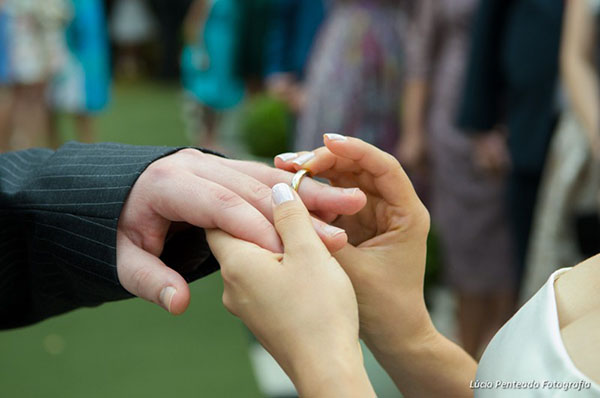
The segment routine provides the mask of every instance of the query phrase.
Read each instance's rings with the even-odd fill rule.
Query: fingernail
[[[293,194],[292,189],[288,184],[283,183],[279,183],[272,187],[272,193],[273,201],[275,205],[279,205],[285,202],[294,200],[295,199]]]
[[[298,154],[296,153],[291,152],[288,152],[277,155],[276,157],[284,162],[287,162],[298,157]]]
[[[335,133],[327,133],[325,134],[324,134],[326,138],[332,141],[346,141],[347,139],[347,137],[343,135]]]
[[[177,291],[174,287],[170,286],[166,286],[168,287],[163,288],[161,292],[159,297],[160,301],[165,308],[170,312],[171,312],[171,303],[173,298]]]
[[[327,224],[323,227],[323,229],[324,233],[331,237],[336,236],[345,232],[344,230],[334,226]]]
[[[352,195],[356,194],[359,190],[358,188],[345,188],[341,191],[345,194],[348,195]]]
[[[298,165],[302,165],[315,157],[315,154],[312,152],[308,152],[296,158],[293,162],[293,163]]]

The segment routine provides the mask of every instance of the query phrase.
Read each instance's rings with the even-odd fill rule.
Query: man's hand
[[[117,271],[122,286],[132,294],[158,304],[173,314],[183,314],[189,303],[189,289],[183,277],[160,260],[167,235],[174,222],[183,223],[202,228],[216,228],[275,252],[282,252],[282,244],[272,224],[271,187],[278,182],[291,182],[292,174],[256,163],[230,160],[203,153],[194,149],[184,149],[151,164],[142,174],[134,185],[121,213],[117,234]],[[354,214],[364,206],[366,199],[364,194],[358,190],[349,192],[307,179],[303,183],[299,192],[309,209],[326,222],[313,218],[313,226],[329,250],[336,251],[345,245],[346,235],[333,235],[326,223],[341,214]]]

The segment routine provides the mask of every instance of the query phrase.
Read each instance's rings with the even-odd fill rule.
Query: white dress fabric
[[[554,272],[542,288],[506,323],[494,337],[485,351],[479,365],[476,378],[472,383],[476,398],[518,398],[522,397],[533,398],[575,397],[582,398],[600,397],[600,386],[578,370],[570,358],[562,341],[559,325],[555,297],[554,282],[559,275],[570,269],[566,268]]]
[[[156,31],[155,21],[145,0],[119,0],[115,4],[111,20],[110,31],[113,39],[120,45],[137,45],[142,44],[153,38]]]
[[[4,9],[11,18],[12,22],[10,28],[11,68],[14,82],[22,84],[34,84],[43,82],[63,65],[67,53],[64,32],[66,25],[72,17],[72,9],[70,3],[65,0],[5,0]]]

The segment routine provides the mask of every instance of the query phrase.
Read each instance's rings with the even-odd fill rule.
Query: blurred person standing
[[[481,0],[475,17],[465,84],[458,119],[459,125],[463,131],[475,137],[477,158],[482,167],[494,171],[506,163],[503,149],[498,143],[497,137],[489,133],[506,120],[511,168],[508,181],[509,216],[512,224],[517,263],[517,283],[521,283],[538,189],[549,143],[557,122],[559,109],[557,95],[558,60],[564,0]]]
[[[598,36],[600,1],[596,0],[567,1],[561,49],[561,75],[568,102],[551,143],[539,195],[521,297],[524,302],[544,284],[544,276],[560,268],[574,265],[599,251],[598,245],[600,230],[599,220],[600,166],[600,92],[598,76],[599,47]]]
[[[303,82],[306,76],[307,65],[318,33],[326,17],[326,0],[273,0],[270,25],[268,29],[265,59],[266,64],[265,69],[267,91],[272,95],[288,104],[291,109],[298,112],[302,106],[303,101]]]
[[[5,0],[0,0],[0,153],[5,152],[10,150],[10,144],[11,134],[13,94],[10,87],[11,79],[11,63],[10,28],[11,18],[7,11]]]
[[[407,53],[403,108],[403,135],[397,151],[403,164],[412,171],[428,165],[431,182],[431,210],[433,219],[441,238],[445,276],[448,283],[458,294],[458,332],[462,347],[475,358],[495,333],[508,319],[512,313],[515,297],[515,267],[505,202],[506,170],[493,175],[481,169],[475,161],[473,140],[454,126],[461,86],[464,78],[472,18],[477,4],[477,0],[419,0],[408,26],[406,41]]]
[[[49,123],[49,112],[46,100],[46,90],[49,79],[64,63],[67,51],[64,36],[64,28],[72,16],[72,11],[67,0],[5,0],[6,10],[11,18],[10,29],[10,44],[11,80],[14,96],[14,113],[11,143],[12,149],[21,149],[39,145],[48,145]]]
[[[192,123],[192,141],[202,147],[215,148],[217,131],[221,112],[239,104],[244,95],[244,85],[237,73],[236,55],[239,43],[238,33],[240,25],[240,6],[237,0],[195,0],[190,9],[186,18],[184,27],[186,42],[181,56],[182,80],[186,96],[185,109],[186,115]]]
[[[50,100],[53,111],[74,115],[77,136],[78,140],[89,143],[96,141],[96,136],[93,121],[93,115],[106,107],[109,99],[110,74],[108,36],[103,2],[99,0],[70,0],[75,15],[66,29],[66,39],[68,50],[66,61],[61,68],[53,77],[50,83]],[[51,128],[52,146],[56,148],[60,145],[60,138],[54,122]]]
[[[272,24],[274,5],[274,0],[237,0],[239,4],[241,17],[239,32],[239,38],[238,53],[236,57],[237,68],[236,68],[238,75],[244,82],[248,91],[248,95],[258,94],[264,90],[264,79],[266,60],[267,35]]]
[[[157,21],[161,40],[157,43],[160,47],[160,66],[159,77],[163,80],[168,81],[177,80],[180,76],[179,57],[182,47],[181,27],[193,0],[148,0]]]
[[[154,37],[156,33],[156,24],[151,13],[146,0],[116,0],[112,10],[110,21],[110,33],[116,47],[115,74],[123,76],[127,78],[134,78],[138,77],[144,68],[142,60],[144,46],[148,44]]]
[[[295,148],[311,148],[320,146],[323,132],[340,132],[363,139],[389,152],[393,151],[399,134],[399,118],[403,45],[401,30],[401,19],[404,2],[392,0],[348,1],[341,0],[331,2],[328,19],[320,32],[310,63],[305,86],[305,97],[299,119]]]

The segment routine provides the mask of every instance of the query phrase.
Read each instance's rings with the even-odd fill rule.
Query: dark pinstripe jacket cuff
[[[8,288],[0,291],[0,327],[6,328],[24,325],[83,306],[91,306],[132,296],[118,283],[116,264],[116,231],[121,210],[133,184],[150,163],[182,148],[135,146],[107,143],[90,145],[72,142],[65,145],[55,152],[39,149],[3,154],[0,159],[0,245],[4,248],[0,263],[0,270],[5,276],[3,284],[8,281]],[[219,268],[207,247],[202,229],[191,229],[169,239],[164,249],[163,260],[181,273],[190,282]]]

